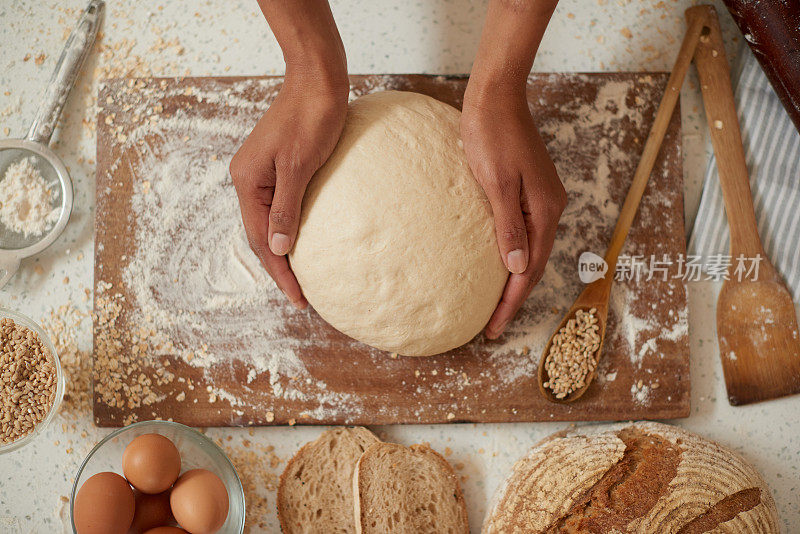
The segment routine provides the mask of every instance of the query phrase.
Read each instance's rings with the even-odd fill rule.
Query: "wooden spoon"
[[[618,258],[636,213],[654,165],[680,93],[681,86],[704,27],[704,20],[698,19],[690,23],[672,71],[628,193],[624,202],[605,257],[605,261],[608,267],[604,277],[588,284],[573,304],[545,346],[538,369],[538,382],[540,390],[545,397],[552,402],[565,403],[573,402],[583,395],[595,377],[597,364],[586,377],[583,385],[563,398],[557,398],[549,388],[543,385],[551,379],[544,366],[555,335],[580,310],[588,311],[592,308],[596,309],[595,315],[598,320],[600,343],[596,353],[597,360],[601,356],[605,335],[610,293]]]
[[[728,397],[730,405],[742,405],[792,394],[800,393],[800,338],[793,300],[780,275],[769,262],[758,234],[745,158],[733,96],[729,69],[716,12],[712,6],[699,6],[686,10],[686,16],[690,24],[698,20],[711,29],[709,34],[701,38],[695,53],[707,120],[715,153],[731,236],[731,253],[732,263],[719,295],[717,306],[717,332]],[[734,271],[740,254],[744,258],[761,258],[758,269],[739,277]]]

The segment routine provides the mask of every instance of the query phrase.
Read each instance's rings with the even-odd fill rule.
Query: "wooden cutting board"
[[[330,327],[312,311],[295,312],[276,291],[246,247],[226,163],[280,88],[281,78],[225,78],[113,79],[101,87],[98,119],[94,342],[94,414],[97,425],[114,426],[151,418],[171,419],[195,426],[287,424],[366,424],[641,419],[688,417],[690,407],[687,296],[679,259],[685,252],[683,213],[680,114],[676,111],[623,253],[641,261],[621,260],[621,278],[613,289],[607,340],[598,378],[580,402],[570,405],[549,404],[538,392],[535,372],[544,342],[580,289],[577,260],[584,250],[603,255],[668,76],[662,73],[613,73],[605,74],[539,74],[529,77],[529,104],[571,199],[559,226],[558,238],[546,274],[502,339],[493,343],[480,336],[465,346],[444,355],[425,358],[394,357],[351,340]],[[409,75],[352,76],[352,97],[380,89],[417,90],[460,108],[465,77]],[[651,254],[663,262],[650,264]]]

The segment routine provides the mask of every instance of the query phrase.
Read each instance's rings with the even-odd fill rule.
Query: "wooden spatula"
[[[742,405],[792,394],[800,393],[800,336],[792,298],[781,277],[770,263],[764,251],[758,234],[743,146],[734,102],[729,69],[716,12],[712,6],[696,6],[685,11],[689,25],[702,19],[705,30],[695,51],[695,60],[701,84],[705,110],[717,163],[731,237],[731,266],[720,293],[717,306],[717,332],[729,401],[731,405]],[[761,258],[756,272],[750,259],[745,262],[747,268],[741,277],[735,271],[739,258]]]

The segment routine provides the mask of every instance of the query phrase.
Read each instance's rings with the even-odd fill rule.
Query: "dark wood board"
[[[153,305],[170,306],[156,288],[185,284],[193,272],[148,272],[153,302],[140,303],[127,271],[159,229],[147,227],[134,199],[145,183],[158,185],[153,166],[175,157],[169,130],[158,125],[180,117],[186,148],[225,163],[280,89],[280,78],[217,78],[117,79],[105,81],[99,96],[95,276],[95,309],[94,414],[97,425],[115,426],[152,418],[171,419],[195,426],[222,426],[284,424],[366,424],[647,419],[687,417],[690,404],[686,282],[680,279],[677,258],[685,254],[680,119],[677,109],[622,255],[670,257],[666,277],[615,282],[605,347],[598,379],[580,401],[568,406],[548,403],[537,390],[534,372],[545,340],[582,286],[577,273],[578,256],[587,250],[603,255],[666,83],[666,73],[607,73],[599,74],[535,74],[528,79],[529,104],[570,196],[547,272],[500,343],[480,337],[446,355],[424,358],[395,358],[345,337],[312,312],[296,312],[281,298],[271,299],[259,312],[225,317],[251,329],[259,326],[259,313],[279,320],[270,324],[278,341],[292,347],[301,375],[272,373],[244,358],[231,357],[249,343],[220,333],[207,309],[180,309],[181,313],[205,315],[201,334],[164,323],[143,326]],[[458,76],[366,75],[351,77],[353,95],[384,88],[422,92],[460,108],[466,79]],[[184,242],[203,242],[206,229],[189,221],[170,230],[178,251]],[[187,350],[217,355],[211,363],[186,362]],[[219,117],[238,128],[196,128],[197,123]],[[229,202],[236,196],[228,178],[219,186],[219,196]],[[186,171],[186,188],[199,188],[201,177]]]

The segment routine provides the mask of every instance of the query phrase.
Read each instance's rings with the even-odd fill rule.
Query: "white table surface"
[[[93,53],[66,107],[52,146],[70,168],[77,196],[72,218],[62,238],[37,258],[23,262],[21,273],[0,293],[0,304],[39,319],[69,301],[79,310],[88,311],[91,300],[84,300],[85,289],[92,287],[95,134],[84,122],[93,120],[94,98],[102,72],[137,75],[206,75],[281,74],[283,66],[281,53],[261,16],[255,1],[111,0],[108,7],[101,43],[109,47],[104,58]],[[736,449],[754,463],[773,489],[785,532],[796,532],[800,525],[800,476],[800,396],[736,409],[727,404],[714,325],[717,284],[701,281],[689,285],[692,389],[692,416],[676,423]],[[351,73],[467,73],[476,50],[486,1],[452,0],[420,0],[416,2],[334,0],[333,10],[345,43]],[[536,61],[536,71],[595,71],[670,70],[684,31],[683,10],[693,3],[685,0],[562,0],[550,25]],[[73,417],[60,416],[39,440],[20,451],[0,457],[0,533],[68,531],[68,507],[61,497],[69,495],[74,473],[90,447],[110,430],[94,428],[89,412]],[[0,0],[0,136],[23,137],[62,47],[85,0]],[[447,456],[465,478],[464,486],[473,532],[479,532],[488,499],[513,462],[538,439],[567,426],[562,423],[537,424],[409,426],[375,428],[385,438],[407,444],[426,441]],[[266,499],[266,514],[251,523],[251,531],[277,532],[274,508],[275,494],[267,485],[301,444],[319,435],[319,427],[208,429],[208,434],[240,448],[247,439],[253,448],[271,445],[282,460],[257,477],[245,464],[238,466],[243,475],[262,489],[250,500]],[[696,209],[709,147],[696,78],[692,71],[682,92],[687,233]],[[742,42],[721,2],[717,2],[730,55]],[[79,346],[88,351],[92,343],[88,320],[77,333]],[[123,53],[131,45],[130,57]]]

